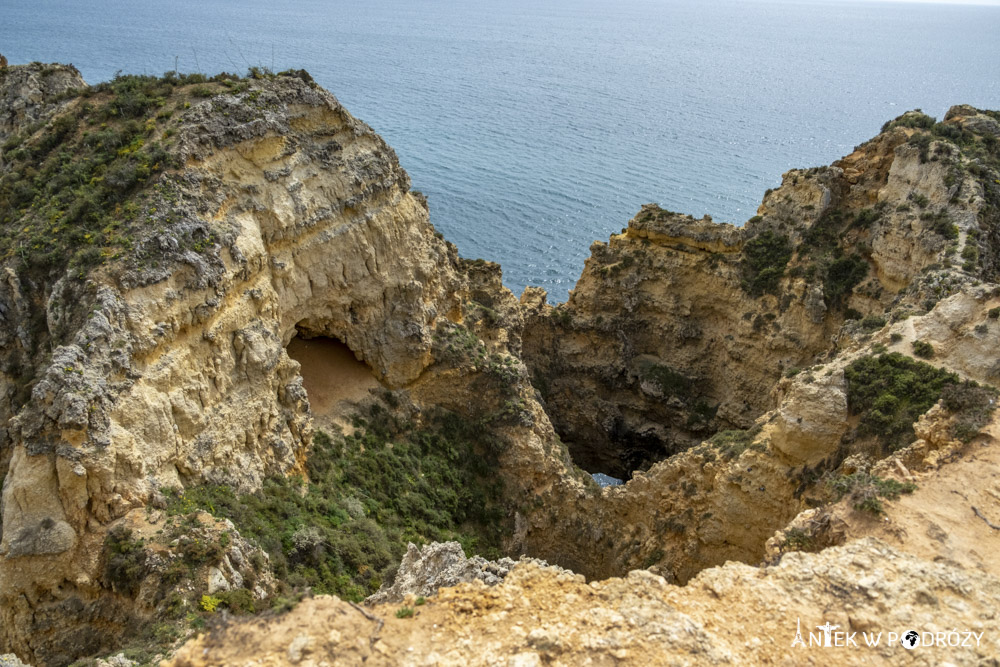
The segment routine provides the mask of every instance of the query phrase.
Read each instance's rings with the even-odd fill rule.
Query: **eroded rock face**
[[[784,372],[823,361],[847,315],[882,314],[905,288],[936,279],[931,271],[965,258],[966,275],[992,277],[992,252],[985,246],[994,229],[991,179],[984,177],[977,159],[946,140],[914,142],[910,116],[903,116],[878,136],[832,166],[784,173],[781,187],[767,193],[757,213],[742,229],[645,206],[622,233],[594,244],[580,279],[566,303],[551,308],[540,291],[526,291],[521,300],[527,313],[523,354],[555,427],[584,469],[622,477],[696,444],[721,428],[745,428],[772,405],[771,390]],[[939,136],[979,126],[989,133],[996,120],[972,109],[950,114]],[[966,280],[946,271],[949,280]]]
[[[326,92],[292,76],[259,81],[241,96],[219,96],[192,106],[181,119],[175,151],[183,168],[164,175],[143,197],[152,223],[134,253],[110,270],[92,274],[86,288],[94,304],[76,330],[69,328],[49,359],[38,358],[30,398],[4,426],[0,460],[4,465],[0,575],[0,644],[39,662],[59,662],[80,631],[116,633],[129,609],[105,597],[97,559],[105,532],[131,510],[145,506],[161,489],[205,481],[225,482],[245,491],[257,489],[264,475],[300,471],[311,429],[308,403],[297,368],[283,348],[297,332],[339,338],[370,366],[386,387],[406,385],[431,362],[431,332],[457,305],[468,282],[459,271],[454,247],[435,237],[424,203],[408,192],[409,181],[389,147]],[[74,320],[87,299],[57,297],[68,280],[55,283],[47,306],[50,329]],[[33,305],[19,300],[19,275],[8,265],[0,297],[0,314],[12,322]],[[15,327],[3,327],[3,354],[29,348]],[[99,616],[58,612],[75,606],[103,605]],[[25,81],[42,86],[50,79],[29,67]]]
[[[804,635],[825,623],[839,626],[839,631],[856,634],[859,649],[838,649],[837,664],[910,664],[912,653],[888,642],[888,632],[904,627],[930,631],[972,628],[981,638],[964,647],[945,648],[951,661],[971,664],[995,655],[998,624],[994,611],[1000,602],[1000,585],[993,577],[915,558],[870,537],[818,554],[787,554],[777,566],[758,568],[734,563],[705,571],[685,587],[676,587],[645,571],[589,584],[569,574],[531,564],[518,565],[502,583],[490,589],[477,582],[442,591],[411,618],[395,618],[396,605],[379,605],[365,616],[334,597],[310,599],[288,615],[262,623],[229,625],[187,644],[170,664],[179,667],[242,664],[252,659],[294,665],[295,657],[333,664],[427,664],[456,665],[613,663],[618,664],[741,664],[806,660],[809,649],[792,647],[799,618]],[[877,649],[864,646],[862,632],[884,633]]]
[[[62,104],[65,92],[87,86],[77,69],[71,65],[33,63],[26,65],[8,66],[4,58],[0,67],[0,143],[6,141],[11,135],[27,130],[29,126],[50,116]],[[0,147],[0,160],[3,155]]]

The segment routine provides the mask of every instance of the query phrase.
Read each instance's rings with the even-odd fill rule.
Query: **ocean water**
[[[563,301],[581,271],[590,243],[621,229],[646,201],[671,209],[740,224],[753,215],[765,189],[777,185],[786,169],[827,164],[875,134],[885,121],[918,106],[938,118],[956,102],[1000,109],[1000,7],[840,1],[700,0],[495,0],[485,3],[451,0],[240,0],[4,0],[0,14],[0,50],[13,64],[35,60],[74,63],[90,83],[108,79],[118,72],[158,74],[168,70],[244,73],[249,66],[305,69],[394,146],[414,185],[429,197],[433,223],[467,255],[501,262],[506,284],[518,294],[528,284],[548,288],[551,301]]]

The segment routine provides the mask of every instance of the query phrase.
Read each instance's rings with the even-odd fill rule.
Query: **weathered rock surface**
[[[300,471],[311,429],[308,403],[297,368],[283,348],[294,335],[323,335],[343,340],[388,388],[408,384],[431,362],[431,331],[455,312],[469,280],[460,272],[455,248],[436,237],[423,202],[408,192],[409,181],[388,145],[326,93],[293,76],[260,81],[241,95],[221,96],[192,105],[177,121],[174,149],[183,168],[166,174],[145,194],[151,223],[132,254],[113,268],[90,276],[91,305],[57,282],[47,305],[50,324],[77,320],[76,309],[90,310],[77,329],[69,329],[48,357],[37,358],[29,402],[5,405],[16,412],[0,434],[0,463],[4,464],[0,560],[0,644],[41,663],[59,663],[87,648],[114,641],[131,611],[107,593],[101,573],[101,546],[106,532],[166,489],[210,480],[252,491],[265,475]],[[20,300],[19,275],[8,265],[0,295],[0,315],[12,322],[33,305]],[[1,344],[5,355],[33,347],[4,325]],[[14,396],[14,379],[2,375],[0,396]],[[31,66],[23,74],[29,84],[42,76]],[[200,240],[201,253],[191,249],[191,238]]]
[[[994,577],[916,558],[870,537],[816,554],[787,554],[778,565],[760,568],[734,563],[706,570],[684,587],[676,587],[643,570],[588,585],[580,577],[531,564],[518,565],[499,586],[488,588],[477,582],[446,590],[417,609],[414,618],[395,618],[396,606],[382,605],[365,614],[334,598],[317,598],[303,602],[295,611],[264,623],[235,623],[218,629],[185,646],[171,662],[172,666],[324,664],[428,665],[723,664],[939,664],[975,664],[998,656],[1000,584]],[[924,647],[911,653],[897,639],[909,629],[930,633],[960,631],[970,639],[967,646]],[[823,641],[815,626],[835,624],[842,645],[850,634],[857,646],[792,647],[799,620],[806,643],[810,632]],[[878,647],[867,647],[862,636],[882,633]]]
[[[996,522],[995,480],[976,477],[974,461],[992,461],[995,420],[965,448],[950,436],[954,416],[939,403],[919,419],[915,441],[882,461],[856,441],[844,370],[854,360],[883,349],[912,354],[914,341],[932,343],[935,364],[982,383],[1000,380],[996,357],[1000,226],[995,114],[957,106],[932,133],[921,116],[908,113],[833,167],[788,172],[743,229],[645,206],[622,233],[597,244],[568,303],[552,308],[541,290],[527,289],[519,302],[502,286],[498,265],[460,259],[429,223],[427,207],[383,140],[304,76],[256,77],[175,109],[169,122],[148,130],[167,145],[176,163],[127,201],[144,215],[129,253],[95,271],[40,282],[9,260],[0,269],[0,648],[35,664],[59,664],[112,649],[124,634],[163,611],[179,554],[197,555],[191,592],[268,594],[274,583],[267,559],[226,521],[195,513],[185,522],[162,516],[167,491],[213,481],[251,492],[268,476],[304,473],[314,422],[299,366],[284,350],[294,336],[335,338],[369,368],[376,384],[402,395],[414,414],[441,407],[473,420],[498,447],[512,527],[507,548],[566,568],[465,557],[455,544],[410,549],[394,583],[371,601],[431,600],[407,620],[383,603],[373,611],[320,597],[258,627],[225,626],[183,650],[176,664],[350,664],[365,658],[375,664],[707,663],[803,661],[790,647],[795,619],[860,631],[968,627],[995,640],[1000,584],[975,542]],[[941,505],[979,524],[953,540],[908,540],[863,524],[844,503],[834,506],[821,476],[861,469],[887,476],[918,476],[930,503],[961,492],[971,501]],[[8,132],[75,110],[73,70],[29,66],[0,73],[8,95],[31,102],[2,109]],[[920,515],[916,494],[888,507],[889,522],[915,520],[937,536],[960,520]],[[901,662],[912,654],[887,646],[844,654],[842,662]],[[814,538],[820,554],[792,554],[787,527]],[[622,486],[599,488],[577,465],[631,479]],[[989,643],[947,654],[957,664],[997,654]]]
[[[380,604],[400,602],[409,597],[428,597],[436,594],[439,589],[473,581],[480,581],[490,586],[500,583],[518,562],[508,558],[491,561],[477,555],[467,559],[460,544],[456,542],[432,543],[419,548],[410,543],[391,586],[384,587],[364,601],[368,604]],[[548,566],[544,562],[522,557],[520,562],[531,561],[541,566]]]
[[[567,442],[577,462],[588,470],[622,477],[698,443],[719,428],[745,428],[773,405],[769,393],[784,371],[817,363],[831,351],[831,342],[850,312],[881,314],[902,289],[942,278],[922,273],[951,263],[954,256],[985,258],[971,261],[969,274],[993,277],[992,229],[997,202],[992,179],[979,177],[979,158],[942,139],[917,146],[910,141],[913,130],[894,125],[830,167],[786,172],[781,187],[767,193],[756,215],[741,229],[645,206],[622,233],[594,244],[580,279],[565,305],[548,306],[541,290],[529,290],[521,297],[527,313],[523,355],[555,428]],[[968,109],[948,115],[947,131],[960,132],[960,127],[983,127],[989,145],[994,118]],[[755,273],[751,246],[757,242],[764,261],[772,264]],[[768,287],[762,277],[766,271],[775,271]]]
[[[77,69],[70,65],[31,63],[33,64],[8,67],[5,60],[0,67],[0,144],[11,135],[28,129],[32,124],[42,121],[58,109],[66,92],[87,86]],[[0,161],[3,154],[0,147]]]

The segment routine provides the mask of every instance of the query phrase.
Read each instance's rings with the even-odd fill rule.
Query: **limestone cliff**
[[[918,278],[936,280],[924,270],[941,268],[963,257],[965,277],[993,278],[993,249],[997,194],[994,182],[980,175],[979,151],[995,150],[994,134],[986,131],[978,142],[966,126],[993,128],[997,121],[967,108],[955,108],[935,135],[923,134],[914,141],[910,113],[832,167],[786,172],[781,188],[768,192],[756,215],[741,228],[646,207],[609,243],[595,242],[581,277],[567,303],[554,307],[545,304],[543,293],[529,289],[521,299],[529,313],[524,336],[524,357],[555,426],[583,467],[621,477],[693,445],[720,428],[745,428],[771,405],[770,391],[784,371],[811,365],[831,352],[831,339],[847,319],[882,313]],[[945,137],[967,133],[965,150]]]
[[[125,252],[106,246],[95,270],[39,273],[37,264],[20,262],[14,243],[9,246],[0,298],[3,414],[0,453],[4,476],[0,552],[0,644],[40,663],[58,664],[113,644],[131,612],[102,575],[102,549],[108,530],[155,502],[163,489],[212,480],[246,490],[258,489],[263,476],[300,471],[310,439],[310,411],[297,364],[284,351],[292,336],[326,335],[344,342],[386,388],[407,385],[431,363],[432,333],[440,323],[460,318],[460,305],[472,282],[462,270],[454,247],[435,236],[424,201],[413,194],[391,148],[326,92],[295,75],[245,80],[236,88],[219,86],[204,100],[181,86],[170,97],[171,116],[148,122],[141,140],[148,147],[158,141],[176,166],[152,176],[109,214],[133,227]],[[17,97],[23,80],[35,81],[35,67],[6,69],[3,94]],[[64,114],[80,113],[108,93],[100,90],[69,102]],[[35,151],[43,132],[20,137],[19,150]],[[31,219],[30,204],[13,215]],[[86,138],[88,129],[69,129]]]
[[[498,265],[463,259],[430,225],[427,201],[413,191],[391,148],[302,72],[120,78],[88,89],[67,68],[12,65],[0,72],[5,137],[0,154],[0,475],[0,648],[37,664],[60,664],[110,650],[137,627],[157,627],[164,650],[224,605],[243,614],[281,591],[306,594],[287,561],[332,580],[331,563],[386,585],[376,601],[474,578],[502,585],[446,590],[410,619],[320,598],[269,625],[241,654],[225,629],[184,649],[177,664],[233,663],[273,651],[275,664],[333,659],[398,662],[405,643],[422,662],[569,662],[588,652],[610,662],[697,655],[697,660],[795,659],[753,643],[748,621],[779,605],[762,636],[781,643],[793,614],[861,629],[891,609],[891,623],[936,623],[923,602],[938,599],[949,623],[993,632],[997,577],[968,544],[999,521],[989,484],[961,467],[970,455],[992,461],[995,392],[979,384],[997,384],[1000,124],[995,113],[956,106],[942,123],[910,112],[832,167],[790,171],[741,229],[645,206],[621,234],[596,244],[568,303],[553,307],[533,288],[518,300],[502,286]],[[442,507],[471,524],[464,504],[500,505],[489,517],[507,555],[540,558],[573,572],[508,561],[420,560],[415,546],[395,583],[388,568],[372,574],[359,545],[331,543],[351,520],[371,535],[387,516],[373,498],[385,494],[405,519],[400,535],[441,520]],[[946,547],[957,563],[928,563],[943,547],[872,530],[868,517],[917,517],[919,494],[938,499],[958,483],[983,524]],[[264,487],[311,504],[326,526],[294,525],[271,543],[244,508],[267,500]],[[326,340],[350,360],[289,355],[305,339]],[[871,583],[848,601],[835,592],[874,567],[894,584]],[[480,498],[456,493],[465,469],[494,481]],[[468,448],[425,428],[443,413],[468,441]],[[357,485],[334,499],[313,491],[316,478],[335,485],[352,474]],[[602,490],[585,471],[615,473],[629,482]],[[481,623],[497,630],[488,648],[468,639]],[[303,615],[324,619],[322,637]],[[439,505],[421,504],[419,484]],[[367,452],[356,469],[336,468]],[[405,458],[414,468],[381,470]],[[711,614],[734,624],[722,632]],[[927,596],[909,585],[922,577]]]

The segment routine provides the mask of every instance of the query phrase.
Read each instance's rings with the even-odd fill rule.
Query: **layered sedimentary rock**
[[[997,576],[968,543],[1000,523],[989,484],[956,467],[970,455],[989,458],[996,426],[983,405],[970,422],[962,400],[933,397],[909,440],[888,446],[858,424],[864,418],[849,379],[860,361],[888,353],[902,369],[920,352],[952,379],[995,384],[1000,227],[996,114],[956,106],[940,125],[919,113],[906,114],[831,168],[790,171],[742,229],[645,206],[621,234],[596,244],[568,304],[552,307],[532,288],[517,301],[503,286],[496,264],[465,260],[432,229],[426,205],[384,142],[303,74],[158,82],[180,91],[160,100],[121,85],[105,117],[129,136],[119,144],[86,108],[108,103],[107,89],[67,94],[82,83],[68,69],[14,66],[0,72],[0,94],[32,104],[10,103],[0,174],[10,180],[32,154],[46,159],[55,140],[112,148],[89,182],[115,185],[102,238],[121,240],[62,264],[45,253],[48,237],[29,234],[37,201],[12,188],[0,287],[0,521],[0,649],[42,665],[108,651],[136,624],[177,612],[178,585],[207,612],[222,591],[261,600],[275,587],[267,557],[225,517],[185,508],[183,490],[208,482],[251,493],[268,477],[305,474],[315,423],[299,365],[285,350],[294,336],[335,338],[367,366],[371,402],[417,421],[445,408],[476,426],[504,481],[508,556],[533,556],[573,571],[462,559],[453,547],[409,554],[399,579],[376,599],[405,600],[469,578],[503,584],[449,589],[407,619],[384,605],[371,612],[331,600],[306,601],[301,611],[259,629],[212,635],[183,651],[178,664],[221,664],[268,655],[276,664],[360,658],[393,663],[412,645],[412,661],[568,662],[587,654],[607,660],[681,659],[739,661],[753,655],[794,662],[797,656],[758,647],[752,638],[791,641],[789,617],[873,630],[879,613],[895,624],[957,624],[993,631]],[[916,480],[920,488],[883,513],[906,521],[926,484],[929,500],[961,483],[978,526],[961,540],[903,541],[858,519],[856,488],[838,504],[830,480],[870,481],[869,496],[887,479]],[[878,567],[893,584],[870,583],[848,600],[832,591]],[[601,471],[630,479],[624,486],[600,489],[587,473]],[[783,610],[757,635],[749,622],[775,606]],[[60,210],[45,209],[45,232],[59,232]],[[469,639],[480,625],[495,637],[487,647]],[[959,520],[925,519],[937,535]],[[960,565],[926,561],[946,549]],[[33,253],[49,262],[44,270],[24,259]],[[75,211],[88,224],[97,212]],[[115,119],[134,112],[134,126]]]
[[[771,405],[770,391],[783,372],[824,359],[848,313],[881,313],[932,264],[940,267],[953,253],[993,258],[990,224],[979,224],[996,209],[987,200],[992,183],[967,171],[974,162],[951,143],[940,141],[920,147],[907,141],[914,130],[895,126],[830,167],[786,172],[781,187],[767,193],[756,216],[740,229],[647,206],[609,243],[595,241],[580,280],[566,303],[553,308],[545,303],[543,291],[530,290],[521,298],[529,313],[524,335],[524,356],[555,426],[584,468],[621,477],[695,444],[720,428],[745,428]],[[944,125],[959,133],[971,117],[956,108]],[[993,267],[973,262],[972,275],[992,275]],[[989,116],[978,116],[985,127],[996,122]]]
[[[120,599],[108,595],[100,563],[106,531],[156,499],[162,490],[212,479],[252,491],[265,475],[299,471],[310,436],[310,414],[297,365],[283,349],[296,334],[332,336],[347,344],[387,388],[409,384],[431,361],[431,330],[453,314],[469,281],[459,270],[456,250],[435,236],[424,201],[413,195],[390,147],[326,92],[292,76],[256,81],[252,89],[190,104],[170,124],[169,146],[179,167],[165,174],[140,196],[146,223],[132,254],[79,282],[67,274],[50,285],[25,284],[15,262],[7,261],[0,298],[4,354],[9,358],[40,346],[31,336],[55,339],[57,322],[76,323],[18,373],[30,376],[30,398],[17,403],[14,376],[0,375],[0,388],[10,412],[0,443],[4,468],[0,578],[0,643],[35,661],[54,664],[113,642],[125,620]],[[40,76],[31,68],[9,68],[3,83],[19,86]],[[29,332],[27,311],[42,306],[48,314],[47,331]]]

